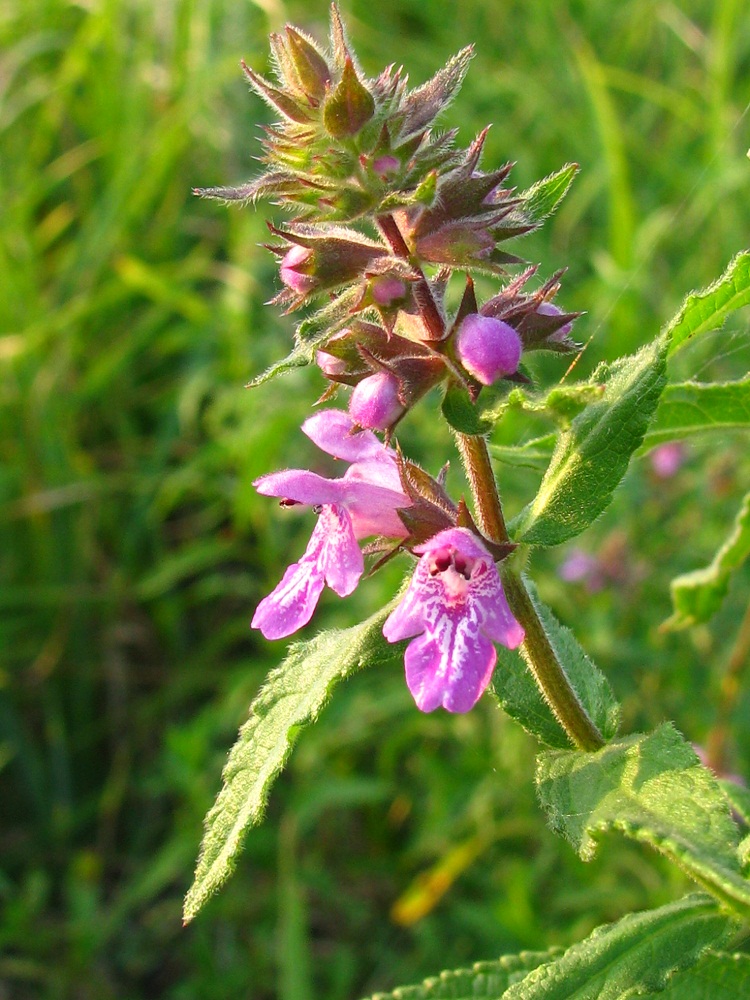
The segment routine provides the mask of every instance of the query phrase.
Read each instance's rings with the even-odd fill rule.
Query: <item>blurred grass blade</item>
[[[552,829],[567,838],[584,860],[593,858],[598,837],[610,830],[619,830],[636,841],[648,843],[667,856],[717,898],[746,919],[750,914],[750,883],[743,877],[738,852],[739,832],[730,815],[729,802],[712,774],[701,766],[691,746],[668,722],[649,734],[617,739],[598,752],[586,754],[574,751],[546,751],[539,756],[537,768],[538,795]]]
[[[209,897],[224,883],[231,873],[245,833],[261,819],[271,785],[286,762],[300,728],[316,718],[336,683],[364,666],[394,658],[397,654],[382,636],[382,624],[394,606],[392,602],[360,625],[348,629],[324,632],[307,642],[292,645],[285,660],[270,674],[250,710],[250,717],[241,729],[223,772],[223,788],[205,820],[206,829],[193,883],[185,899],[184,922],[191,921]]]
[[[731,533],[719,550],[709,566],[675,577],[670,586],[674,612],[665,624],[670,629],[679,629],[706,622],[719,610],[728,590],[732,575],[750,555],[750,492],[745,497],[735,520]]]
[[[715,282],[700,292],[693,292],[688,295],[680,311],[667,328],[666,333],[669,340],[669,355],[673,354],[701,334],[721,328],[730,313],[750,303],[750,251],[743,251],[732,260],[723,275]]]

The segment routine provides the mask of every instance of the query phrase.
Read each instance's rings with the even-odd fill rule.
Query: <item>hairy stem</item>
[[[521,577],[511,572],[504,572],[503,579],[505,593],[512,611],[525,630],[525,638],[520,648],[521,654],[548,705],[574,745],[580,750],[595,751],[604,746],[605,740],[597,727],[584,708],[570,682],[545,631],[531,597]]]
[[[525,638],[520,651],[545,700],[574,745],[582,750],[593,751],[602,747],[605,741],[578,698],[551,644],[529,593],[522,578],[507,568],[503,574],[504,588],[512,611],[525,630]],[[481,437],[456,434],[457,443],[473,495],[479,528],[494,542],[503,543],[509,540],[501,505],[485,439]]]
[[[525,631],[525,639],[521,647],[521,653],[543,696],[573,744],[581,750],[593,751],[602,747],[605,741],[578,698],[551,644],[522,578],[506,569],[504,573],[504,586],[511,609]],[[473,497],[478,526],[491,541],[502,544],[509,541],[496,481],[492,469],[486,441],[483,437],[456,433],[457,444]],[[428,281],[417,264],[412,262],[420,276],[415,286],[415,297],[425,326],[434,340],[441,340],[445,331],[444,320],[434,298]],[[389,214],[377,219],[381,232],[395,254],[404,259],[411,260],[410,251],[394,218]]]
[[[503,543],[509,540],[495,478],[492,470],[486,440],[482,437],[455,433],[457,445],[471,489],[475,505],[478,525],[491,541]]]

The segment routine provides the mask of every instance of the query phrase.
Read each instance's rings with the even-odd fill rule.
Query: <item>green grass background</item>
[[[305,732],[231,883],[186,931],[180,925],[180,908],[227,750],[265,674],[283,653],[248,629],[252,609],[305,544],[310,518],[284,515],[250,486],[259,473],[315,459],[297,429],[323,385],[314,371],[249,392],[242,385],[290,346],[291,321],[263,304],[278,288],[272,257],[260,247],[270,209],[230,209],[191,198],[191,186],[241,181],[253,175],[266,108],[246,90],[238,60],[267,69],[267,34],[290,20],[324,37],[326,0],[6,0],[0,12],[0,995],[1,999],[346,1000],[500,953],[573,942],[603,920],[677,897],[683,878],[644,851],[612,840],[588,867],[545,829],[532,793],[533,744],[487,700],[467,717],[420,716],[398,675],[367,671],[344,686],[315,728]],[[516,2],[512,0],[347,0],[341,4],[360,60],[371,75],[388,62],[403,63],[419,84],[458,48],[475,41],[478,50],[463,91],[444,119],[467,141],[490,120],[486,164],[515,159],[514,181],[522,186],[572,160],[582,173],[556,218],[520,250],[548,273],[567,265],[561,303],[587,312],[576,329],[590,343],[578,371],[628,351],[652,337],[689,290],[712,281],[750,240],[750,16],[742,0]],[[717,707],[747,599],[748,573],[737,580],[716,622],[688,633],[663,634],[671,575],[708,562],[748,484],[747,439],[729,437],[692,446],[677,478],[660,482],[645,459],[637,462],[610,510],[580,543],[607,558],[611,576],[601,592],[560,583],[561,550],[535,559],[534,574],[543,593],[607,672],[624,704],[627,730],[673,718],[690,739],[704,743],[723,721]],[[734,379],[747,372],[747,317],[737,316],[722,333],[685,353],[682,375]],[[404,565],[365,583],[346,603],[326,596],[313,625],[351,623],[386,599]],[[434,400],[404,425],[404,441],[435,472],[452,453],[449,436],[434,425]],[[750,775],[750,701],[741,689],[728,704],[727,768]],[[528,499],[535,473],[506,472],[502,487],[511,514]]]

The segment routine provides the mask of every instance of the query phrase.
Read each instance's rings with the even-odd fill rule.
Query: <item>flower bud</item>
[[[480,382],[484,385],[490,385],[502,377],[512,374],[517,370],[522,351],[522,341],[515,329],[501,320],[475,313],[466,316],[459,329],[456,341],[456,353],[464,368]]]
[[[389,429],[399,418],[405,409],[399,398],[399,382],[395,375],[386,371],[380,371],[358,382],[352,393],[349,405],[349,413],[360,427],[383,431]]]
[[[333,355],[323,350],[316,351],[316,362],[324,375],[333,380],[348,373],[348,363],[344,360]]]
[[[331,137],[341,139],[353,136],[370,120],[375,112],[375,102],[373,96],[359,80],[351,58],[346,58],[340,82],[333,92],[328,97],[324,106],[323,120],[326,130]]]
[[[563,311],[553,303],[544,301],[537,306],[537,313],[541,315],[554,317],[563,315]],[[564,341],[572,332],[572,322],[568,322],[561,327],[549,336],[549,340],[554,343]]]
[[[377,176],[384,180],[398,171],[401,165],[398,158],[390,154],[385,154],[376,158],[372,163],[372,170]]]
[[[312,250],[296,244],[286,254],[281,261],[280,274],[282,282],[298,294],[303,295],[314,289],[317,283],[315,277],[299,269],[312,258]]]
[[[404,282],[394,277],[384,275],[374,279],[371,284],[371,293],[373,301],[376,305],[386,308],[390,307],[394,302],[403,299],[406,294],[406,286]]]

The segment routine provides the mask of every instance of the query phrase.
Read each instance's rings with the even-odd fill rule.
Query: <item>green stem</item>
[[[525,639],[521,646],[521,653],[545,700],[574,745],[582,750],[593,751],[602,747],[605,741],[578,698],[551,644],[522,578],[506,569],[504,573],[504,587],[511,609],[525,631]],[[473,496],[478,526],[491,541],[501,544],[507,543],[509,539],[486,441],[483,437],[456,433],[457,444]],[[445,330],[444,320],[438,308],[427,280],[418,265],[413,263],[420,276],[415,286],[415,297],[425,326],[433,340],[441,340]],[[395,220],[391,215],[382,215],[377,220],[380,229],[395,255],[411,260],[409,249]]]
[[[605,742],[599,730],[584,708],[570,682],[545,631],[532,599],[521,577],[506,568],[503,577],[504,589],[512,612],[525,630],[525,638],[520,651],[546,702],[574,745],[582,750],[593,751],[601,748]],[[474,499],[478,525],[488,538],[502,544],[509,540],[486,442],[483,437],[457,434],[457,443]]]
[[[605,741],[597,727],[584,708],[570,682],[545,631],[531,597],[521,577],[511,572],[504,572],[503,583],[507,599],[513,613],[525,629],[525,638],[520,648],[521,654],[547,703],[573,744],[579,749],[593,752],[604,746]]]
[[[488,538],[499,543],[507,543],[509,539],[494,475],[491,466],[486,442],[483,437],[455,433],[457,445],[471,489],[475,504],[478,526]]]

